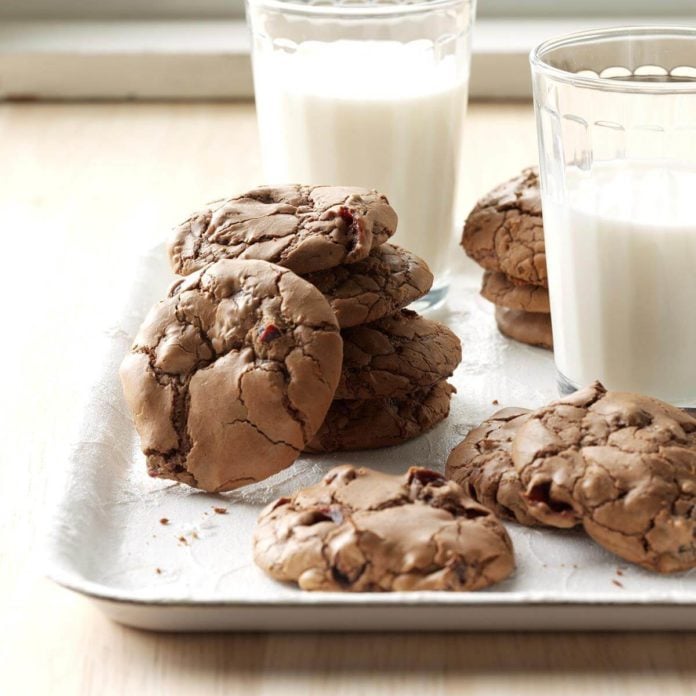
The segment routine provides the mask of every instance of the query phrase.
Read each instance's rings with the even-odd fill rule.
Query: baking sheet
[[[342,630],[351,629],[449,629],[696,628],[696,571],[674,576],[659,576],[623,562],[576,531],[544,531],[506,524],[515,546],[517,569],[511,579],[476,594],[428,592],[376,594],[307,593],[267,578],[252,562],[250,539],[259,508],[276,497],[318,480],[330,468],[346,461],[396,474],[415,464],[442,470],[449,451],[476,424],[504,405],[535,407],[557,397],[552,354],[507,340],[496,331],[491,306],[477,296],[480,272],[459,274],[446,307],[428,315],[448,323],[463,340],[463,360],[452,380],[457,389],[449,419],[428,434],[402,446],[377,451],[303,457],[289,469],[266,481],[229,494],[210,495],[178,484],[150,479],[120,389],[116,370],[146,312],[163,295],[173,279],[162,246],[145,253],[137,267],[128,302],[114,324],[103,336],[103,364],[87,396],[83,421],[67,455],[64,487],[48,532],[49,575],[63,585],[92,597],[111,618],[140,627],[171,630],[252,629]]]

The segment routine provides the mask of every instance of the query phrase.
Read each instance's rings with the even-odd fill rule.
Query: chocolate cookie
[[[307,275],[306,279],[317,287],[327,297],[342,329],[371,322],[393,313],[426,294],[432,286],[433,276],[425,262],[407,250],[390,244],[385,244],[372,250],[367,258],[358,262]]]
[[[534,313],[550,313],[549,293],[545,287],[520,282],[510,278],[501,272],[493,271],[486,271],[483,277],[481,295],[486,299],[498,306],[510,309]]]
[[[588,534],[601,545],[626,560],[660,572],[674,572],[696,567],[696,420],[684,411],[652,398],[631,393],[607,392],[599,382],[568,397],[533,412],[519,429],[512,444],[512,457],[521,481],[529,513],[537,519],[552,526],[567,527],[581,521]]]
[[[516,177],[500,185],[484,196],[476,205],[465,222],[461,243],[467,254],[487,270],[503,272],[508,276],[526,283],[547,287],[547,274],[538,171],[536,168],[528,168]]]
[[[314,186],[291,185],[279,187],[262,187],[233,198],[218,201],[198,212],[176,228],[168,249],[171,265],[176,273],[185,275],[221,258],[259,259],[279,264],[301,274],[333,267],[345,263],[352,263],[366,257],[372,247],[382,244],[395,232],[398,217],[384,196],[375,191],[356,187]]]
[[[180,481],[208,491],[225,491],[263,479],[290,465],[316,433],[326,414],[339,379],[342,359],[342,342],[334,316],[324,297],[311,285],[288,270],[263,261],[221,260],[179,281],[170,289],[169,296],[150,311],[120,369],[126,401],[132,410],[150,475]]]
[[[325,452],[373,449],[401,444],[426,432],[446,418],[449,413],[451,395],[456,389],[443,380],[429,390],[401,399],[338,400],[333,402],[322,426],[306,448],[307,452]]]
[[[344,352],[342,375],[334,398],[343,399],[406,398],[416,390],[431,387],[437,382],[450,376],[461,360],[461,344],[456,335],[446,326],[438,322],[426,319],[409,310],[401,311],[372,323],[343,330]]]
[[[391,476],[367,469],[344,465],[331,470],[319,484],[297,492],[292,498],[281,498],[265,508],[258,520],[253,542],[255,563],[276,580],[297,582],[301,589],[329,591],[401,591],[434,590],[467,591],[480,589],[505,579],[514,569],[512,544],[504,528],[491,512],[469,498],[457,484],[428,469],[412,467],[402,476]]]
[[[500,332],[510,338],[529,345],[553,350],[553,344],[551,314],[526,312],[495,306],[495,319]]]
[[[531,526],[540,522],[527,512],[526,502],[522,497],[522,488],[510,454],[513,439],[521,426],[528,420],[530,411],[526,409],[516,408],[505,408],[497,412],[479,426],[470,431],[465,439],[453,449],[447,461],[445,472],[447,477],[460,484],[472,498],[492,510],[501,518],[516,521],[521,524]]]

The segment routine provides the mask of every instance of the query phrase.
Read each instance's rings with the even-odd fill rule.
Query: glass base
[[[558,370],[556,370],[557,376],[557,386],[559,393],[562,397],[568,396],[573,393],[579,390],[581,388],[574,383],[564,375]]]
[[[579,390],[581,387],[576,384],[557,369],[556,371],[557,375],[557,387],[560,395],[563,397],[567,396]],[[673,404],[682,409],[691,415],[696,417],[696,404],[686,406],[682,404]]]
[[[420,313],[431,311],[441,306],[446,300],[450,287],[449,279],[447,278],[440,282],[436,282],[431,289],[426,295],[412,303],[409,308]]]

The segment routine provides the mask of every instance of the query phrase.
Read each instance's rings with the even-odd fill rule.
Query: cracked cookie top
[[[588,534],[604,547],[627,560],[661,573],[685,570],[696,566],[696,420],[680,409],[649,397],[631,393],[606,391],[600,383],[595,384],[546,407],[534,411],[519,429],[512,444],[512,458],[521,481],[528,510],[539,521],[556,527],[569,527],[581,521]]]
[[[547,287],[547,273],[538,170],[530,167],[516,177],[498,186],[483,197],[472,210],[465,222],[461,244],[468,255],[487,270],[503,272],[508,276],[526,283]]]
[[[448,477],[460,484],[472,498],[495,512],[500,518],[517,521],[521,524],[530,526],[540,524],[527,510],[526,502],[522,497],[522,486],[513,464],[510,451],[513,439],[522,425],[528,420],[530,411],[522,408],[504,408],[494,414],[479,426],[471,430],[463,441],[452,450],[446,464],[445,472]]]
[[[533,313],[550,313],[550,305],[548,289],[544,287],[514,280],[501,272],[493,271],[485,271],[483,278],[481,292],[483,297],[494,304],[501,307]]]
[[[428,469],[413,467],[404,475],[392,476],[368,469],[345,465],[331,470],[319,484],[299,491],[291,498],[281,498],[270,505],[260,514],[253,540],[255,563],[277,580],[297,582],[301,589],[339,591],[477,590],[505,579],[513,570],[514,562],[511,542],[503,526],[491,512],[468,497],[457,484]]]
[[[321,426],[339,380],[342,358],[342,342],[332,310],[317,289],[288,270],[264,261],[222,260],[176,282],[165,299],[150,310],[120,368],[125,397],[132,412],[151,475],[180,481],[208,491],[225,491],[263,479],[290,465]]]
[[[340,326],[346,328],[372,322],[394,312],[427,294],[433,284],[433,276],[425,261],[403,248],[390,244],[384,244],[373,249],[367,258],[358,262],[307,275],[306,279],[317,287],[326,297],[335,313]]]
[[[403,310],[372,323],[343,330],[344,354],[342,373],[335,399],[405,398],[419,388],[426,388],[451,375],[461,360],[461,343],[455,334],[446,326],[436,321],[429,320],[410,310]]]
[[[397,216],[385,197],[376,191],[355,187],[289,185],[280,187],[261,187],[232,198],[218,201],[196,213],[176,228],[168,247],[170,262],[175,274],[186,275],[213,261],[224,258],[255,259],[269,261],[303,274],[361,260],[367,256],[371,248],[385,242],[396,230]]]

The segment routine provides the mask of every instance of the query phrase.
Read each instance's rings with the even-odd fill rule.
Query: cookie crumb
[[[624,573],[623,569],[619,568],[617,568],[616,573],[619,576],[623,576],[624,574]]]
[[[493,399],[492,404],[493,405],[499,405],[499,400],[497,399]]]
[[[178,541],[183,545],[188,545],[188,540],[182,535],[178,537]]]
[[[619,581],[615,579],[612,579],[612,583],[618,587],[622,588],[623,590],[624,586],[620,581]]]
[[[221,507],[213,507],[213,511],[217,514],[222,515],[226,515],[228,511],[227,508]]]
[[[164,517],[159,520],[159,521],[161,525],[167,525],[171,522],[170,521],[168,518]]]
[[[159,575],[162,574],[162,569],[158,567],[156,568],[155,569],[155,573]]]

